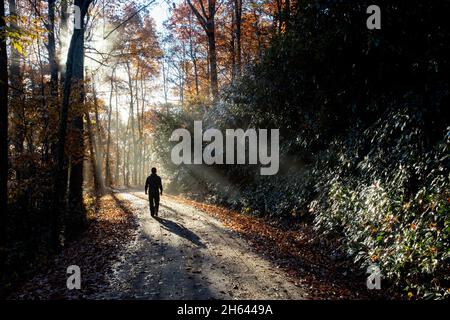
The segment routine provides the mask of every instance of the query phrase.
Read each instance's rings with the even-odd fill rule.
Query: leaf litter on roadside
[[[30,279],[9,296],[9,299],[81,299],[88,298],[89,294],[102,291],[102,289],[107,287],[106,275],[111,272],[110,267],[117,258],[124,247],[132,238],[137,227],[137,223],[129,207],[128,201],[118,200],[112,193],[100,196],[97,213],[90,215],[87,230],[79,239],[70,244],[46,264],[41,266],[34,277]],[[68,290],[66,286],[67,275],[66,270],[69,265],[79,265],[81,273],[81,290]]]
[[[366,285],[366,275],[348,260],[343,257],[334,257],[335,248],[324,239],[319,238],[311,226],[304,222],[299,222],[287,224],[279,223],[267,219],[251,216],[221,207],[191,200],[181,196],[170,196],[178,201],[190,205],[216,218],[246,240],[256,252],[268,258],[274,264],[274,272],[280,272],[275,269],[281,269],[288,274],[293,285],[306,288],[309,298],[315,299],[354,299],[383,298],[382,293],[368,291]]]

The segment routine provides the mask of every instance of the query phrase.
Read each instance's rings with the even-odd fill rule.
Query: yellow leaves
[[[21,54],[25,56],[24,51],[23,53],[23,48],[21,44],[17,42],[12,42],[13,47]]]
[[[28,16],[9,16],[4,18],[5,21],[9,26],[4,29],[4,34],[1,36],[9,40],[9,44],[20,54],[25,57],[26,56],[26,52],[25,48],[44,34],[46,30],[41,19]]]
[[[90,125],[95,126],[96,124],[96,122],[93,118],[89,117],[90,122],[89,123]],[[83,117],[83,122],[84,124],[88,124],[88,119],[85,117]]]

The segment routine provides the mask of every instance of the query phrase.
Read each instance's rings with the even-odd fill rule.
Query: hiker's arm
[[[145,194],[147,194],[147,190],[149,185],[148,178],[146,179],[145,188]]]
[[[161,179],[159,181],[159,187],[161,196],[163,192],[163,189]]]

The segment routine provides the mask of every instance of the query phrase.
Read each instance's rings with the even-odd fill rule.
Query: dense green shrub
[[[387,113],[375,126],[365,131],[359,143],[364,145],[364,138],[371,141],[371,147],[359,162],[355,160],[358,145],[345,146],[341,145],[335,152],[340,155],[339,160],[328,179],[322,179],[319,184],[322,191],[317,199],[311,202],[310,209],[315,217],[315,224],[318,230],[338,237],[348,254],[364,267],[376,262],[383,271],[384,276],[414,294],[440,297],[448,295],[449,273],[450,192],[449,161],[449,131],[445,132],[444,139],[427,153],[421,153],[421,143],[425,137],[415,125],[414,116],[404,112]]]

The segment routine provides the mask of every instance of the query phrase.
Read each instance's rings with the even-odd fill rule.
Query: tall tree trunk
[[[107,187],[111,187],[111,178],[110,157],[111,133],[111,128],[112,110],[113,88],[114,90],[114,77],[115,69],[113,69],[113,71],[111,75],[110,84],[110,92],[109,107],[108,114],[107,135],[106,155],[105,166],[105,182]]]
[[[102,172],[103,168],[104,150],[104,145],[105,145],[101,128],[99,115],[98,108],[98,102],[96,90],[93,79],[92,88],[94,104],[94,111],[96,128],[94,137],[94,139],[96,135],[97,144],[96,142],[97,150],[97,155],[96,159],[97,163],[97,167],[99,168],[99,174],[98,178],[101,192],[103,193],[104,189],[104,182]],[[94,76],[91,77],[94,79]]]
[[[97,159],[98,155],[96,148],[97,149],[91,123],[89,112],[87,112],[86,115],[87,130],[88,134],[89,146],[90,157],[93,176],[94,183],[94,187],[96,195],[101,195],[103,192],[102,187],[99,181],[99,177],[101,174]]]
[[[63,48],[68,37],[68,21],[69,17],[68,10],[68,0],[61,0],[60,9],[60,27],[59,48]],[[64,84],[65,80],[65,73],[66,67],[61,65],[60,76],[61,74],[60,79],[62,85]]]
[[[130,156],[129,158],[130,153],[128,152],[126,152],[126,156],[124,153],[125,169],[126,167],[125,176],[125,186],[128,188],[130,185],[130,181],[129,177],[130,171]]]
[[[276,8],[277,10],[275,14],[274,15],[275,21],[277,21],[277,32],[281,34],[283,22],[283,13],[282,0],[276,0],[277,7]]]
[[[194,70],[194,76],[195,82],[196,96],[199,96],[200,94],[199,87],[199,76],[198,69],[197,60],[196,56],[194,52],[191,52],[191,54]],[[191,49],[192,51],[192,47],[191,45]]]
[[[259,16],[257,11],[256,6],[255,7],[253,10],[254,24],[253,23],[254,28],[256,31],[257,43],[258,55],[258,59],[261,60],[262,56],[262,47],[261,32],[259,24]]]
[[[137,172],[136,168],[137,160],[137,150],[135,132],[134,106],[134,97],[132,79],[131,74],[131,70],[128,60],[126,64],[128,76],[128,83],[130,94],[130,116],[129,114],[131,121],[131,130],[133,149],[133,165],[132,180],[133,184],[137,185]]]
[[[194,44],[192,32],[193,27],[192,20],[192,14],[191,11],[188,17],[189,19],[189,34],[190,56],[193,64],[194,72],[195,87],[196,91],[196,96],[199,96],[199,80],[198,71],[197,58],[197,54],[196,56],[197,51],[194,46]]]
[[[142,163],[142,156],[143,151],[142,147],[143,141],[143,121],[144,107],[145,103],[143,97],[143,76],[142,71],[139,78],[139,82],[137,78],[136,79],[136,99],[138,100],[142,100],[140,104],[141,108],[137,108],[138,131],[138,147],[139,153],[141,156],[138,157],[138,168],[137,166],[138,174],[138,185],[142,185],[142,169],[141,171]],[[140,87],[139,85],[140,82]]]
[[[235,42],[236,42],[235,38],[236,34],[235,27],[236,22],[235,21],[235,11],[231,11],[231,31],[230,46],[231,66],[231,83],[234,83],[236,76],[237,71],[236,64],[236,48]]]
[[[215,26],[214,19],[208,22],[209,27],[207,32],[209,53],[208,55],[210,67],[210,75],[211,91],[214,100],[218,97],[218,87],[217,64],[216,44],[215,37]]]
[[[144,185],[144,182],[146,177],[145,168],[145,163],[146,153],[146,148],[145,144],[142,144],[142,153],[141,162],[142,164],[141,168],[141,172],[142,178],[141,185]]]
[[[120,155],[119,141],[120,131],[119,115],[118,106],[118,87],[116,83],[115,97],[116,121],[116,162],[115,173],[114,177],[116,186],[117,185],[119,185],[119,175]]]
[[[210,86],[212,95],[214,100],[216,100],[218,96],[218,84],[217,63],[216,40],[215,20],[216,8],[216,0],[208,0],[208,6],[207,13],[204,7],[203,0],[198,0],[202,8],[202,13],[192,4],[191,0],[187,0],[188,3],[193,13],[196,15],[197,19],[204,30],[207,36],[208,42],[208,60],[209,64]]]
[[[164,99],[166,106],[168,103],[168,90],[169,92],[168,85],[168,79],[167,81],[168,75],[167,77],[168,70],[166,70],[166,63],[165,58],[163,58],[162,63],[162,69],[163,83],[163,87]]]
[[[139,155],[142,151],[141,146],[140,148],[141,143],[140,138],[141,140],[141,123],[140,119],[139,98],[139,88],[138,83],[139,67],[140,66],[136,67],[135,83],[136,109],[136,115],[137,125],[138,135],[137,142],[136,142],[138,152],[137,151],[136,155],[136,159],[134,159],[135,165],[135,169],[134,167],[136,178],[135,185],[140,185],[140,164],[139,157],[137,157],[139,151]]]
[[[52,244],[57,249],[60,245],[59,236],[61,228],[61,215],[66,209],[65,201],[68,181],[68,172],[65,151],[67,132],[70,98],[73,85],[78,84],[78,103],[84,102],[84,95],[82,83],[84,79],[84,72],[83,68],[84,64],[84,19],[92,0],[75,0],[75,4],[80,8],[81,18],[81,29],[74,29],[69,48],[66,65],[66,72],[63,90],[63,97],[60,111],[58,133],[58,140],[56,154],[56,167],[54,179],[54,197],[52,225]],[[81,227],[85,221],[84,215],[81,210],[75,210],[82,205],[83,160],[79,159],[71,159],[70,182],[68,199],[71,204],[71,209],[75,209],[71,212],[71,227]],[[81,115],[74,118],[71,126],[75,137],[75,147],[77,151],[82,153],[84,145],[83,140],[83,120]]]
[[[86,220],[83,202],[83,177],[85,144],[84,143],[84,114],[77,112],[77,115],[73,118],[71,126],[71,132],[73,139],[72,145],[74,153],[71,155],[69,193],[68,197],[69,203],[69,211],[70,215],[68,221],[67,236],[69,239],[71,234],[75,234],[85,227]],[[83,106],[85,98],[84,75],[84,16],[87,12],[87,6],[86,11],[82,16],[80,34],[74,51],[73,78],[77,85],[77,104]],[[79,4],[79,8],[87,0],[76,0],[75,5]]]
[[[145,100],[146,102],[145,95],[145,82],[142,73],[141,76],[140,80],[141,84],[141,99],[142,103],[141,114],[140,118],[141,124],[140,129],[141,127],[140,134],[140,149],[145,155],[145,148],[144,150],[145,145],[144,140],[144,126]],[[142,185],[144,182],[146,178],[145,174],[143,170],[145,161],[144,156],[140,157],[141,177],[140,185]]]
[[[23,92],[22,76],[20,66],[20,54],[16,49],[11,46],[10,61],[10,82],[13,90],[11,90],[11,103],[10,107],[12,112],[13,118],[12,126],[11,130],[13,143],[16,157],[20,156],[22,154],[25,135],[24,120],[24,113]],[[16,7],[16,0],[9,0],[9,8],[11,20],[10,27],[13,31],[18,28],[17,21],[18,17]],[[22,177],[21,170],[15,165],[16,177],[20,181]]]
[[[291,4],[290,0],[285,0],[285,5],[284,12],[283,17],[284,15],[285,31],[286,31],[290,28],[290,24],[291,8]]]
[[[46,108],[44,105],[44,117],[45,135],[44,139],[45,155],[44,157],[46,161],[49,159],[48,155],[50,151],[49,140],[54,141],[51,138],[53,134],[49,131],[48,127],[49,123],[49,113],[48,106],[52,110],[57,109],[58,101],[58,89],[59,85],[58,80],[59,64],[56,53],[55,26],[55,0],[48,0],[48,23],[46,23],[46,27],[48,34],[48,43],[46,46],[48,52],[48,56],[50,68],[50,95],[49,104]],[[44,87],[42,89],[44,92]]]
[[[38,95],[40,95],[39,99],[41,107],[41,111],[43,127],[43,136],[41,148],[41,161],[48,164],[50,157],[50,137],[53,133],[49,131],[49,120],[50,116],[46,96],[45,72],[41,56],[41,52],[39,42],[38,43],[37,49],[37,53],[40,69],[40,80],[39,91]],[[34,90],[32,90],[32,94],[35,95]]]
[[[130,118],[128,118],[125,134],[123,137],[123,146],[124,144],[123,153],[123,173],[124,185],[125,187],[129,187],[129,153],[130,155],[129,148],[128,138],[130,123]]]
[[[56,52],[55,29],[55,0],[48,0],[48,22],[47,26],[48,36],[48,41],[47,48],[49,56],[50,70],[50,91],[52,99],[56,99],[58,92],[58,64],[56,56]]]
[[[241,38],[241,33],[242,11],[242,0],[234,0],[235,8],[234,6],[235,12],[235,38],[234,36],[236,43],[236,76],[240,76],[242,72],[242,59]]]
[[[7,55],[6,40],[1,33],[0,40],[0,155],[0,207],[4,208],[0,214],[0,247],[2,247],[6,238],[7,208],[7,200],[8,162],[8,74]],[[3,18],[5,14],[4,0],[0,2],[0,30],[4,30],[6,26]],[[0,251],[0,260],[4,262],[4,260]]]

